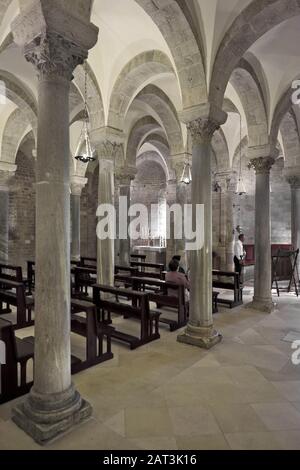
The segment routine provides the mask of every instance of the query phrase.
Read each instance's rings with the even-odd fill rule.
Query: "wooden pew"
[[[132,261],[142,262],[146,262],[146,257],[147,257],[146,255],[138,254],[131,254],[130,257]]]
[[[107,324],[111,323],[111,313],[118,314],[130,318],[138,319],[140,322],[140,334],[138,337],[127,334],[119,330],[114,330],[111,335],[112,338],[129,344],[130,349],[135,349],[149,342],[160,338],[158,325],[160,312],[150,310],[148,294],[127,289],[122,289],[96,284],[93,287],[93,301],[97,308],[97,310],[101,317],[102,322]],[[131,302],[131,304],[120,303],[116,298],[126,296]],[[115,298],[115,300],[107,300],[107,294]]]
[[[22,267],[9,265],[7,264],[0,264],[0,278],[10,281],[20,282],[23,283]],[[2,308],[0,313],[4,314],[5,313],[11,313],[11,311],[9,303],[8,302],[5,309]],[[0,289],[6,289],[3,285],[1,286],[0,284]],[[9,286],[7,289],[10,290]]]
[[[33,298],[27,297],[25,290],[25,286],[23,282],[19,282],[11,281],[1,278],[0,279],[0,314],[6,313],[4,309],[2,312],[3,302],[7,304],[15,306],[17,309],[17,324],[13,326],[15,329],[19,329],[34,325],[34,322],[32,319],[32,311],[34,308],[34,302]]]
[[[142,290],[144,291],[148,288],[155,288],[155,291],[149,293],[149,300],[157,304],[157,308],[168,307],[176,310],[177,314],[177,320],[173,320],[160,316],[160,322],[169,325],[170,331],[174,331],[186,325],[188,314],[188,308],[185,301],[185,287],[173,283],[169,283],[163,280],[146,277],[148,273],[146,273],[145,277],[131,277],[132,287],[135,290]],[[169,289],[175,291],[178,294],[170,295]]]
[[[149,278],[151,277],[163,280],[164,277],[163,272],[165,271],[165,267],[163,264],[138,262],[133,261],[129,264],[133,267],[138,269],[138,275],[145,276]],[[152,269],[152,271],[148,270]]]
[[[77,297],[87,297],[88,293],[87,289],[93,285],[96,281],[97,269],[94,267],[83,267],[79,266],[75,268],[74,269],[74,296]],[[82,291],[85,289],[85,292]]]
[[[97,268],[97,258],[89,257],[81,257],[80,264],[80,266],[88,268]]]
[[[5,364],[0,365],[1,384],[0,404],[7,402],[27,393],[28,393],[32,385],[32,382],[27,383],[27,378],[26,369],[28,360],[33,358],[33,346],[26,341],[20,339],[15,336],[14,328],[11,322],[0,318],[0,340],[4,342],[5,346]],[[20,366],[20,377],[18,377],[18,363]]]
[[[221,304],[229,305],[230,308],[233,308],[239,305],[243,305],[243,289],[240,284],[240,277],[238,273],[234,272],[230,272],[215,270],[213,270],[213,288],[217,288],[227,290],[232,290],[234,295],[234,300],[227,299],[223,299],[218,296],[217,302]],[[229,279],[228,283],[219,277],[224,277]]]
[[[71,299],[71,331],[86,338],[86,361],[73,361],[72,368],[72,373],[76,373],[83,370],[113,358],[113,355],[111,349],[111,335],[113,331],[113,328],[104,324],[99,322],[97,318],[96,306],[89,302],[75,299]],[[104,352],[104,339],[106,339],[106,352]],[[85,317],[80,316],[79,313],[84,313]]]

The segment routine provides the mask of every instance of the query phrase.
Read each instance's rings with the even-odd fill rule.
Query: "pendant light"
[[[189,162],[185,162],[184,165],[182,176],[180,182],[185,184],[188,185],[192,182],[191,165],[190,166]]]
[[[246,190],[244,184],[242,176],[242,119],[241,115],[239,115],[240,119],[240,147],[239,151],[240,151],[239,171],[239,176],[237,188],[236,193],[237,194],[240,196],[244,195],[246,194]]]
[[[89,133],[88,127],[89,123],[89,119],[87,103],[87,66],[85,62],[85,79],[84,102],[84,114],[83,125],[80,137],[80,147],[82,147],[82,151],[80,155],[75,156],[75,159],[83,163],[87,163],[95,161],[94,153],[92,149]]]

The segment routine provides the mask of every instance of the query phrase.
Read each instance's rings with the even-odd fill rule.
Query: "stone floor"
[[[94,407],[94,417],[80,427],[51,444],[46,449],[131,449],[195,450],[208,449],[300,449],[300,366],[293,365],[291,343],[283,339],[292,331],[300,340],[300,301],[293,295],[284,294],[277,300],[277,309],[270,315],[243,308],[229,309],[223,307],[215,317],[215,324],[224,337],[223,342],[209,352],[176,342],[177,334],[162,328],[161,339],[134,351],[114,343],[114,359],[106,363],[74,376],[74,382],[81,393]],[[0,449],[41,449],[10,421],[11,402],[0,407]],[[72,348],[78,351],[84,346],[77,337],[72,337]],[[247,291],[251,300],[251,287]],[[28,330],[21,333],[28,336]]]

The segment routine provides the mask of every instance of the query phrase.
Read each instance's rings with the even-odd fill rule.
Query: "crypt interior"
[[[0,339],[6,347],[6,363],[1,365],[0,421],[0,449],[110,449],[213,450],[300,449],[300,367],[294,345],[300,343],[299,275],[300,221],[300,82],[300,1],[289,0],[0,0]],[[114,206],[117,228],[132,221],[132,215],[125,213],[120,197],[129,205],[157,206],[147,225],[140,224],[139,236],[105,238],[98,237],[99,205]],[[174,203],[178,208],[203,206],[203,244],[188,251],[185,237],[176,237],[174,214],[167,211]],[[172,256],[179,255],[190,279],[189,306],[180,285],[172,296],[165,277]],[[242,276],[234,271],[234,246],[241,232],[245,235],[244,248],[246,252]]]

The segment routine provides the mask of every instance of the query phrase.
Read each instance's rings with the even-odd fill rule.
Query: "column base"
[[[267,313],[271,313],[275,310],[276,304],[271,301],[273,300],[267,299],[259,299],[253,298],[252,302],[249,303],[245,305],[245,308],[256,310]]]
[[[41,396],[39,396],[39,402],[35,404],[35,395],[31,396],[31,392],[25,401],[17,405],[12,411],[12,421],[31,437],[40,445],[45,445],[52,441],[56,438],[69,431],[75,426],[88,419],[92,414],[92,407],[88,402],[81,398],[78,392],[74,391],[74,395],[71,400],[63,401],[61,406],[54,407],[57,403],[57,396],[51,395],[44,397],[45,403],[45,409],[42,408]]]
[[[196,327],[188,324],[184,332],[177,336],[177,341],[183,343],[192,345],[201,348],[206,349],[210,349],[217,344],[222,341],[222,335],[216,331],[213,327]]]

